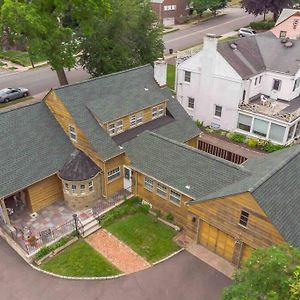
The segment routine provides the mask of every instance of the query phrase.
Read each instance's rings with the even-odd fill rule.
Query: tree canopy
[[[299,284],[300,274],[300,270],[298,266],[300,265],[300,250],[287,245],[281,245],[268,248],[263,248],[255,250],[242,268],[235,273],[234,280],[232,285],[224,289],[222,297],[223,300],[255,300],[259,299],[274,300],[291,299],[289,300],[300,299],[296,296],[300,294]],[[292,297],[294,293],[295,298]]]
[[[192,0],[190,1],[193,6],[193,7],[197,12],[198,14],[202,15],[203,12],[209,9],[210,10],[213,12],[217,11],[216,10],[224,8],[227,4],[228,1],[226,0]]]
[[[250,14],[254,14],[255,16],[264,14],[264,15],[270,12],[274,14],[274,20],[276,20],[281,12],[283,8],[288,8],[293,6],[294,2],[293,0],[241,0],[242,7]]]
[[[162,28],[157,24],[155,16],[151,9],[149,1],[133,0],[110,0],[110,12],[103,18],[95,19],[92,25],[92,34],[82,36],[81,41],[81,50],[80,63],[93,76],[98,76],[118,71],[152,62],[163,54]]]

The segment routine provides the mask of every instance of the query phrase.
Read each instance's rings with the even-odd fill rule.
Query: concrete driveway
[[[188,253],[184,251],[172,258],[152,268],[117,279],[104,281],[73,281],[60,279],[35,271],[29,266],[8,246],[4,240],[0,239],[0,300],[57,300],[61,299],[68,300],[87,300],[91,299],[112,300],[134,300],[151,299],[166,300],[170,299],[175,300],[181,300],[185,299],[194,300],[211,300],[220,299],[221,290],[226,286],[230,284],[230,279]]]

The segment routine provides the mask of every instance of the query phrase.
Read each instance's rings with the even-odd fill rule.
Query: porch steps
[[[83,228],[83,234],[81,234],[83,238],[87,237],[88,236],[96,231],[102,227],[99,224],[98,220],[92,217],[88,218],[90,219],[85,220],[82,222]]]

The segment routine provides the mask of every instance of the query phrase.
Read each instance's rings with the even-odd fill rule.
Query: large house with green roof
[[[252,249],[288,241],[295,246],[300,246],[300,227],[296,219],[300,214],[300,199],[298,194],[300,145],[270,155],[249,160],[240,166],[196,149],[200,130],[165,86],[166,64],[158,60],[153,67],[148,65],[51,90],[40,102],[0,113],[0,126],[5,129],[0,134],[1,183],[0,188],[0,221],[11,227],[15,226],[12,221],[13,205],[21,201],[29,212],[38,214],[61,199],[74,213],[92,206],[98,201],[109,198],[120,191],[125,190],[140,197],[156,210],[160,210],[163,215],[172,214],[176,223],[186,230],[187,235],[199,243],[237,265],[248,256]]]

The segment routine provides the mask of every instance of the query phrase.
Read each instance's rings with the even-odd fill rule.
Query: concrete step
[[[88,236],[96,231],[102,227],[98,224],[97,225],[93,225],[95,226],[89,228],[86,230],[84,230],[84,234],[81,236],[84,238]]]
[[[88,230],[88,229],[98,225],[100,223],[96,220],[94,219],[92,220],[88,223],[83,224],[84,229],[85,231]]]

